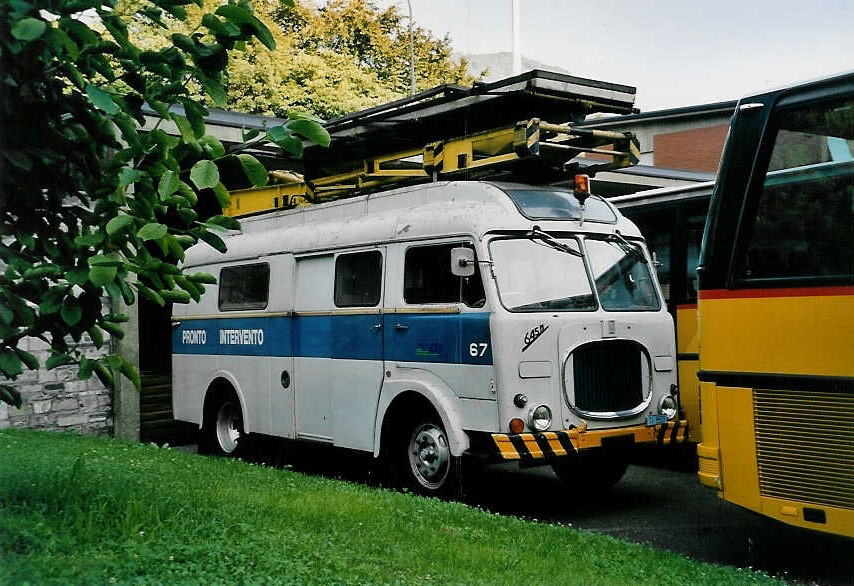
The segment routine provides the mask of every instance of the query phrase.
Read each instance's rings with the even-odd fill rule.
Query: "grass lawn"
[[[783,584],[762,574],[696,562],[682,556],[564,527],[499,516],[467,506],[236,461],[202,457],[166,448],[60,433],[0,430],[0,584],[435,584],[686,585],[723,584]]]

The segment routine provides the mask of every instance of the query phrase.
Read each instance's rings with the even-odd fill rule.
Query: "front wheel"
[[[240,444],[244,437],[242,412],[239,404],[235,398],[231,397],[218,400],[205,420],[200,439],[200,451],[226,457],[238,457],[240,453]]]
[[[410,427],[405,435],[405,452],[402,464],[407,487],[420,494],[430,496],[443,496],[451,494],[458,484],[458,458],[452,455],[445,430],[440,422],[432,420],[418,422]]]

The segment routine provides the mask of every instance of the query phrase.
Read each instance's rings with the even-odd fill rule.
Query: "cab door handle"
[[[395,330],[401,331],[405,331],[409,329],[409,326],[404,324],[396,323],[394,326]]]

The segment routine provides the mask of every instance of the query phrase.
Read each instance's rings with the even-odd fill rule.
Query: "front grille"
[[[639,406],[643,401],[644,394],[643,383],[643,357],[640,347],[632,342],[622,341],[589,343],[572,352],[570,363],[573,369],[574,397],[574,407],[585,412],[610,412],[629,411]]]
[[[756,389],[754,393],[754,411],[760,492],[764,496],[854,510],[854,395],[841,393],[767,390]]]

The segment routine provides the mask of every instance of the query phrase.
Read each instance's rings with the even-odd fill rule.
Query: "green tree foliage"
[[[200,19],[191,32],[166,34],[165,20],[184,21],[191,0],[139,0],[131,7],[119,6],[115,0],[5,0],[0,3],[0,77],[2,84],[0,187],[0,400],[20,406],[21,396],[9,383],[25,370],[77,363],[83,380],[94,374],[109,386],[120,372],[139,386],[139,376],[123,358],[110,354],[97,359],[85,356],[76,343],[86,336],[100,349],[109,336],[120,338],[126,316],[109,313],[102,304],[105,293],[130,305],[140,296],[159,304],[197,300],[212,277],[205,274],[182,275],[178,267],[187,248],[201,240],[222,251],[221,230],[236,227],[234,220],[221,216],[203,219],[195,211],[199,190],[210,189],[225,204],[228,194],[219,179],[219,163],[234,156],[256,186],[267,182],[259,162],[247,154],[227,154],[222,144],[205,130],[202,98],[219,107],[228,103],[222,76],[234,52],[253,40],[272,50],[276,42],[268,27],[256,17],[248,0],[219,1],[212,12],[199,11]],[[294,134],[328,145],[328,135],[316,122],[297,118],[252,140],[269,140],[296,151]],[[141,23],[162,33],[160,47],[143,46],[127,22]],[[31,336],[50,346],[51,354],[44,365],[20,343]],[[162,122],[142,132],[144,103],[159,113]],[[161,124],[172,123],[180,130],[178,136],[167,134]]]
[[[311,114],[328,119],[404,97],[410,93],[410,52],[409,19],[394,6],[381,11],[369,0],[331,0],[319,8],[307,0],[257,3],[255,15],[268,27],[276,44],[275,51],[267,51],[257,45],[248,47],[240,58],[231,60],[227,68],[227,109],[283,117],[295,112]],[[468,73],[467,61],[454,62],[451,57],[451,44],[449,38],[437,39],[416,24],[412,27],[417,91],[447,83],[470,85],[476,80]],[[163,35],[143,21],[127,22],[151,46],[160,47],[164,42]],[[191,11],[186,21],[168,23],[173,30],[186,34],[198,25],[200,11]]]

